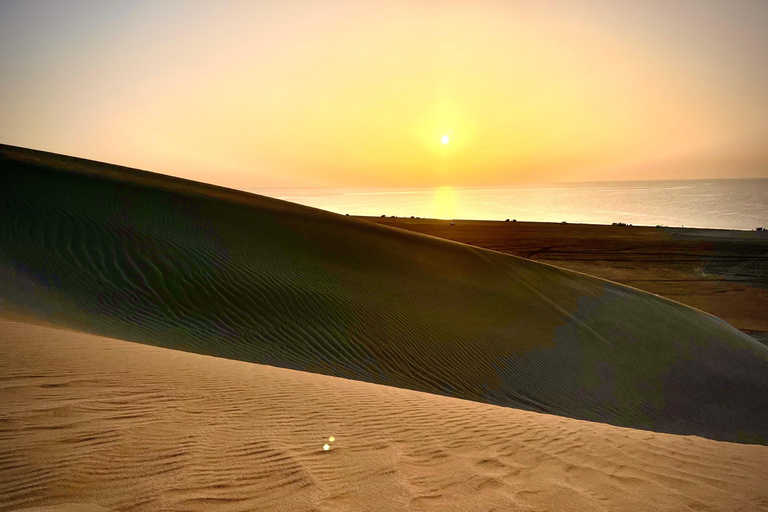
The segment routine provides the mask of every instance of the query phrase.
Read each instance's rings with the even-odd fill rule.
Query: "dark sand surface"
[[[768,232],[626,226],[610,226],[521,222],[471,221],[459,220],[452,227],[450,221],[423,219],[365,217],[370,221],[544,262],[596,276],[651,292],[691,306],[719,317],[763,342],[768,344]]]
[[[0,304],[54,324],[114,338],[387,385],[482,402],[641,429],[742,442],[768,442],[768,348],[718,318],[652,294],[525,259],[379,225],[255,195],[84,160],[0,146]]]
[[[697,437],[652,433],[343,379],[193,354],[0,319],[0,511],[53,512],[159,511],[218,512],[251,511],[286,512],[417,511],[464,512],[513,511],[625,512],[692,511],[754,512],[768,509],[768,447],[721,442]],[[321,448],[332,434],[335,439],[327,452]]]

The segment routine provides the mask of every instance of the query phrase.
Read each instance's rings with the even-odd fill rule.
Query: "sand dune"
[[[62,325],[102,335],[240,360],[343,377],[477,401],[662,432],[699,435],[716,439],[765,443],[768,438],[768,349],[719,319],[660,297],[577,273],[507,255],[377,225],[263,197],[93,162],[4,146],[0,150],[0,296],[6,304]]]
[[[768,447],[737,444],[630,429],[461,400],[378,385],[181,352],[0,319],[0,511],[29,509],[51,512],[92,512],[104,510],[267,511],[462,511],[515,510],[622,511],[701,510],[746,511],[768,510]],[[331,434],[336,438],[327,452],[321,448]]]

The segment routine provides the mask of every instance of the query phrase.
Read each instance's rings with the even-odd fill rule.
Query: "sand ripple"
[[[0,300],[55,323],[98,334],[240,360],[343,377],[489,403],[664,432],[701,435],[717,439],[760,442],[768,441],[768,349],[716,318],[656,296],[572,272],[497,253],[363,222],[275,200],[112,166],[2,146],[0,156]]]
[[[768,448],[642,431],[524,411],[307,373],[190,354],[0,319],[0,512],[32,508],[49,512],[154,511],[401,511],[569,510],[576,511],[708,510],[739,511],[768,510]],[[321,448],[331,434],[336,438],[328,452]]]

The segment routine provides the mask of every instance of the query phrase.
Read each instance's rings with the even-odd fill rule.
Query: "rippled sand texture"
[[[281,201],[114,166],[3,146],[0,150],[0,295],[4,301],[55,323],[107,336],[264,364],[331,375],[479,401],[638,428],[765,444],[768,439],[768,349],[717,318],[656,296],[577,273],[502,254],[369,223]]]
[[[547,510],[590,511],[702,510],[745,511],[768,510],[768,447],[729,443],[622,428],[342,379],[185,353],[73,332],[0,320],[0,511],[71,503],[84,505],[58,511],[120,510],[259,511],[430,511]],[[331,434],[336,438],[327,453],[321,448]]]

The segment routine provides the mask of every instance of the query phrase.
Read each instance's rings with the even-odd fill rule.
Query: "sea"
[[[281,199],[341,214],[369,216],[387,216],[450,219],[505,220],[602,224],[622,223],[636,225],[751,230],[761,227],[768,229],[768,179],[726,179],[722,180],[684,180],[538,184],[498,187],[365,188],[251,188],[246,191]]]

